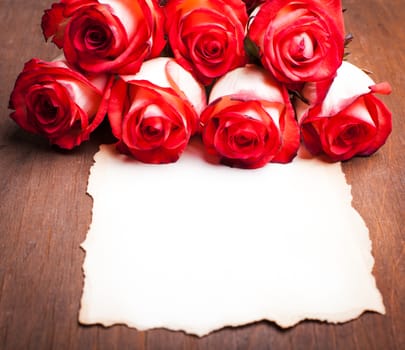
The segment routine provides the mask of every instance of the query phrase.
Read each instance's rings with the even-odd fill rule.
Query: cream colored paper
[[[117,154],[113,146],[103,145],[96,155],[89,179],[88,192],[93,198],[93,217],[90,229],[82,246],[86,252],[84,267],[85,280],[79,318],[81,323],[110,325],[122,323],[140,330],[162,327],[202,336],[225,326],[237,326],[264,319],[273,321],[283,327],[289,327],[304,319],[316,319],[331,322],[344,322],[357,317],[366,310],[384,313],[384,305],[372,274],[373,260],[368,231],[361,217],[351,206],[351,194],[340,164],[328,164],[315,160],[296,159],[289,165],[270,164],[258,170],[241,170],[211,163],[205,160],[199,142],[193,141],[177,163],[166,165],[146,165]]]

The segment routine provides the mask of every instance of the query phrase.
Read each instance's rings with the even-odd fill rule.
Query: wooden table
[[[15,80],[25,61],[33,57],[52,59],[59,53],[52,44],[45,44],[40,29],[40,21],[43,9],[50,7],[52,0],[0,0],[0,106],[1,110],[0,127],[0,349],[268,349],[405,349],[405,266],[404,262],[405,210],[405,32],[402,25],[405,18],[404,0],[344,0],[346,29],[354,35],[354,41],[350,45],[350,61],[373,72],[373,78],[377,81],[389,80],[393,88],[393,94],[383,98],[393,112],[393,132],[385,146],[376,154],[370,157],[351,160],[342,166],[352,187],[355,208],[359,211],[369,227],[375,261],[374,273],[387,309],[386,316],[368,312],[356,320],[338,326],[312,321],[307,321],[285,331],[269,322],[260,322],[235,329],[227,328],[201,338],[161,329],[142,332],[122,326],[115,326],[107,329],[99,326],[80,327],[77,320],[83,280],[81,267],[85,253],[78,246],[84,239],[91,220],[92,199],[86,195],[87,179],[93,156],[99,144],[109,139],[102,127],[91,140],[72,152],[62,152],[51,147],[41,138],[29,135],[20,129],[8,117],[8,99]]]

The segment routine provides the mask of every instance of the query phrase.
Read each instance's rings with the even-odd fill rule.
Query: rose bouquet
[[[33,59],[28,62],[17,79],[10,98],[11,117],[26,131],[39,134],[57,146],[68,149],[78,146],[88,138],[104,119],[108,120],[119,151],[146,163],[169,163],[178,160],[193,135],[200,135],[206,150],[227,165],[245,168],[261,167],[270,162],[288,163],[293,160],[301,143],[313,154],[323,154],[331,161],[347,160],[357,155],[370,155],[384,144],[391,131],[391,112],[374,94],[391,92],[388,82],[377,84],[358,68],[344,61],[345,33],[341,0],[227,0],[60,0],[43,12],[42,29],[45,39],[51,39],[63,52],[63,57],[51,62]]]

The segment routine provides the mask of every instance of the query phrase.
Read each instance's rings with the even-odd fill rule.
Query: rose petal
[[[284,100],[280,90],[280,86],[265,70],[254,65],[247,65],[247,66],[234,69],[233,71],[229,72],[218,80],[211,90],[209,98],[209,104],[220,97],[228,95],[239,95],[251,100],[253,99],[258,100],[270,100],[274,102],[283,102]]]
[[[176,91],[180,91],[186,96],[189,101],[194,107],[199,116],[207,104],[207,98],[206,93],[204,88],[192,75],[173,60],[169,60],[166,65],[166,73],[169,80]]]
[[[322,106],[321,115],[326,116],[334,115],[349,105],[360,96],[371,92],[370,86],[375,85],[374,81],[361,69],[350,63],[345,61],[342,64],[338,70],[335,78],[323,102]],[[303,92],[304,98],[305,96],[305,92]]]
[[[159,57],[144,62],[139,72],[133,75],[126,75],[121,77],[126,81],[135,80],[145,80],[155,85],[165,88],[171,88],[181,95],[184,95],[189,102],[193,105],[198,115],[199,115],[206,106],[206,95],[205,90],[202,85],[197,82],[195,78],[172,58],[166,57]],[[162,74],[162,72],[166,72],[166,74]]]
[[[121,77],[124,81],[137,80],[145,80],[155,85],[166,88],[170,88],[171,85],[166,75],[162,73],[166,64],[171,60],[171,58],[165,57],[160,57],[152,59],[144,61],[139,71],[135,74],[127,75],[121,75]]]

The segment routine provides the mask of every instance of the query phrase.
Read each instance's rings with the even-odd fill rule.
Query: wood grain
[[[383,295],[387,311],[385,316],[367,313],[358,319],[341,325],[334,325],[311,321],[303,322],[291,329],[283,330],[268,322],[261,322],[233,329],[225,328],[200,339],[196,337],[160,329],[142,332],[122,326],[107,328],[96,326],[85,327],[78,324],[77,319],[83,279],[81,270],[84,254],[79,245],[84,240],[91,217],[92,200],[85,194],[90,166],[98,145],[106,140],[106,125],[97,131],[91,141],[71,152],[63,152],[49,146],[43,139],[28,134],[18,128],[8,117],[8,99],[16,78],[24,63],[33,57],[51,59],[60,53],[53,45],[45,43],[40,28],[41,13],[54,1],[25,0],[0,0],[0,189],[0,349],[202,349],[405,349],[405,266],[404,262],[405,212],[405,44],[405,33],[403,26],[405,7],[402,0],[386,1],[380,0],[344,1],[346,29],[354,35],[354,41],[350,45],[349,61],[373,72],[372,76],[375,81],[389,81],[393,88],[393,94],[382,98],[393,112],[393,132],[385,146],[376,154],[367,158],[358,158],[344,163],[343,168],[352,187],[354,205],[367,223],[372,241],[377,284]]]

